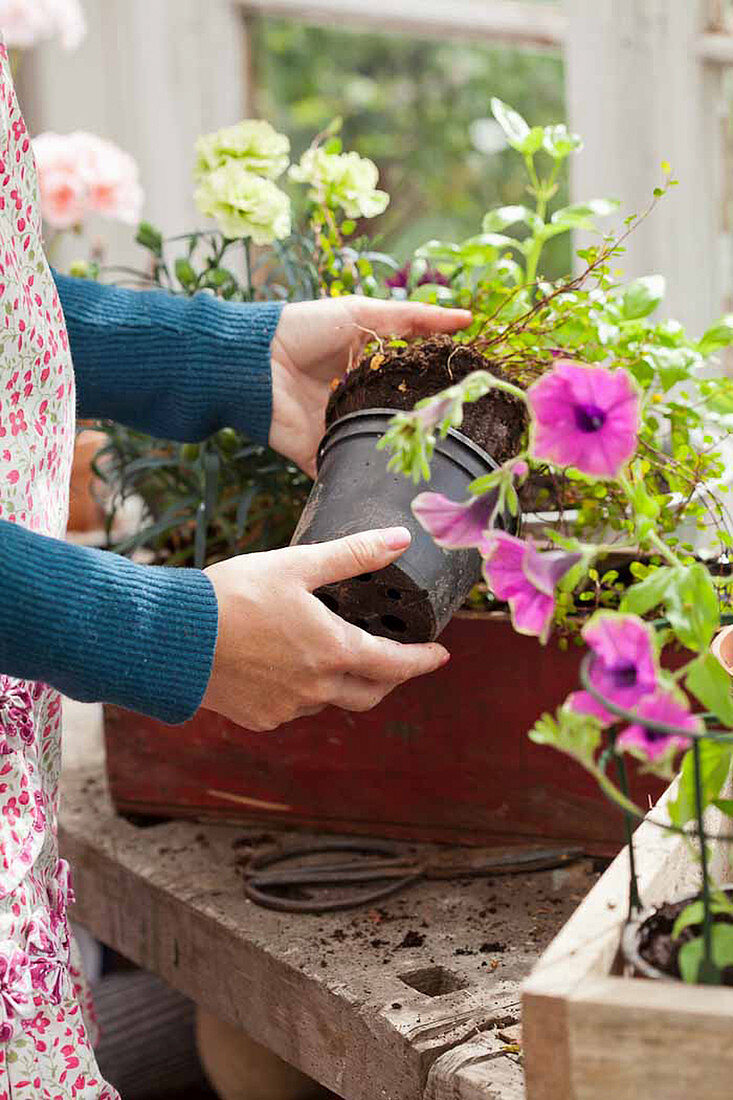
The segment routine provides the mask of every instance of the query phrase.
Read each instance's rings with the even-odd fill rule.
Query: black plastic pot
[[[371,633],[403,641],[420,642],[435,640],[481,577],[481,557],[475,549],[448,551],[439,548],[414,517],[410,505],[415,496],[427,488],[457,501],[466,499],[471,481],[497,468],[497,462],[472,442],[454,429],[436,443],[429,486],[416,486],[400,473],[388,470],[389,455],[376,447],[395,411],[386,409],[372,409],[349,414],[330,426],[319,448],[318,475],[292,540],[293,544],[319,543],[366,530],[402,525],[410,528],[413,542],[397,563],[386,569],[322,588],[316,594],[337,614]]]

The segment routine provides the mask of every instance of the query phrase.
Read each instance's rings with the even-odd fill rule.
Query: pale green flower
[[[196,155],[195,178],[200,181],[206,174],[217,169],[230,160],[237,160],[247,171],[273,179],[279,177],[288,165],[290,144],[288,137],[276,131],[268,121],[250,119],[199,137],[196,143]]]
[[[336,154],[330,154],[320,147],[310,147],[302,156],[299,164],[291,166],[289,174],[294,181],[310,184],[309,198],[329,206],[342,208],[348,217],[373,217],[383,213],[389,202],[388,193],[377,189],[378,170],[374,162],[353,152]]]
[[[290,198],[272,181],[253,174],[244,169],[241,162],[233,160],[226,163],[203,178],[195,194],[196,204],[202,213],[215,219],[223,235],[229,239],[250,238],[258,246],[289,236],[291,225]]]

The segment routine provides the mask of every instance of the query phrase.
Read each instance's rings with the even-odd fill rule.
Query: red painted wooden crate
[[[338,831],[416,839],[482,844],[509,839],[539,838],[583,843],[589,851],[612,852],[622,845],[622,818],[580,766],[551,749],[533,745],[526,735],[539,713],[554,709],[577,684],[581,649],[571,646],[568,651],[515,634],[505,617],[461,612],[440,638],[453,654],[449,666],[434,675],[402,686],[370,714],[353,715],[333,708],[266,734],[249,732],[210,712],[202,711],[182,727],[171,727],[114,707],[106,707],[107,756],[112,795],[120,811],[155,815],[266,821]],[[662,792],[660,781],[635,773],[631,782],[638,804],[646,806]]]

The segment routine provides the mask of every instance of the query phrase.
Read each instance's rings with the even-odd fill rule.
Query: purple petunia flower
[[[599,612],[583,627],[582,636],[595,655],[589,679],[597,691],[619,707],[633,709],[645,695],[655,691],[657,684],[657,662],[650,628],[637,616],[608,612]],[[618,720],[602,706],[588,691],[573,692],[567,703],[574,711],[594,715],[606,726]]]
[[[690,739],[682,735],[669,734],[651,729],[640,723],[626,727],[617,739],[617,745],[635,752],[651,763],[657,762],[672,749],[676,751],[688,748],[690,744]],[[634,709],[640,718],[686,729],[693,733],[702,731],[701,719],[690,713],[683,704],[667,693],[659,691],[643,697]]]
[[[587,366],[564,359],[556,362],[550,371],[537,380],[526,392],[532,416],[530,451],[533,457],[563,467],[572,465],[588,477],[616,478],[635,452],[640,424],[640,398],[635,382],[624,369],[611,370],[602,366]]]
[[[408,261],[391,276],[385,279],[385,285],[392,289],[407,290],[410,284],[412,269],[412,263]],[[420,286],[428,284],[435,284],[445,286],[450,286],[450,280],[435,268],[427,267],[417,280],[416,285]]]
[[[540,552],[531,541],[525,541],[501,531],[495,531],[486,537],[481,550],[485,557],[484,574],[489,587],[497,599],[506,600],[509,605],[514,629],[520,633],[539,637],[543,645],[549,635],[554,609],[554,595],[556,586],[573,566],[581,560],[582,554],[563,551]]]
[[[424,492],[415,497],[412,503],[412,511],[423,527],[432,537],[437,544],[447,549],[457,549],[481,546],[489,529],[497,501],[498,491],[494,490],[472,498],[463,503],[453,501],[438,493]]]

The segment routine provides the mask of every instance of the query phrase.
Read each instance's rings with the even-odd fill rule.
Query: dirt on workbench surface
[[[700,924],[690,925],[682,931],[677,939],[672,939],[672,933],[677,916],[695,899],[691,898],[674,903],[663,903],[641,926],[639,930],[638,946],[639,954],[648,963],[669,976],[681,980],[681,973],[679,967],[679,953],[683,945],[699,937],[703,932]],[[723,985],[733,985],[733,964],[723,968],[721,979]],[[714,914],[714,921],[729,924],[733,923],[733,917],[726,913]],[[733,898],[733,891],[728,890],[728,895]]]
[[[438,882],[427,879],[373,906],[365,905],[339,913],[283,915],[291,944],[301,931],[309,933],[303,959],[306,968],[333,980],[347,959],[349,971],[356,966],[365,974],[377,963],[389,972],[396,966],[409,996],[410,989],[434,995],[471,985],[480,974],[491,974],[502,985],[523,981],[540,952],[545,949],[599,876],[591,861],[583,860],[562,868],[534,872],[449,879]],[[284,834],[243,835],[232,841],[235,869],[244,878],[252,861],[275,839],[286,839]],[[405,845],[408,856],[430,860],[431,853],[450,850],[442,846]]]
[[[457,383],[476,370],[487,370],[500,379],[511,381],[499,367],[473,346],[457,343],[447,336],[436,336],[395,348],[386,343],[377,351],[369,350],[333,391],[326,412],[327,426],[349,413],[371,408],[411,410],[417,402]],[[527,425],[527,414],[522,401],[503,392],[493,391],[474,403],[465,405],[460,431],[484,450],[498,463],[502,463],[520,450]]]

